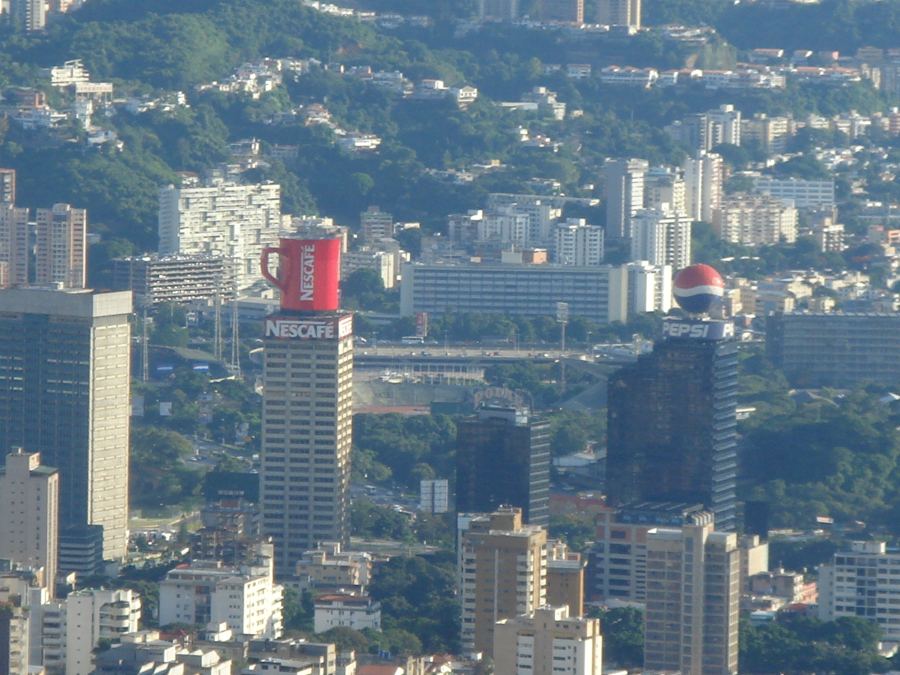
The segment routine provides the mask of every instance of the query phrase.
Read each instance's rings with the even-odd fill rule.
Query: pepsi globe
[[[674,282],[674,295],[679,306],[687,312],[693,314],[707,313],[714,303],[721,301],[724,289],[724,282],[720,274],[711,266],[704,264],[695,264],[682,269],[676,276]]]

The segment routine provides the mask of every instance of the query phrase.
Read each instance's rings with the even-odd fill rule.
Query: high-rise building
[[[0,557],[42,572],[41,585],[48,589],[51,597],[55,588],[57,561],[59,476],[56,469],[41,464],[39,453],[26,453],[19,448],[7,455],[5,468],[0,470]]]
[[[29,279],[30,255],[30,240],[31,226],[29,222],[29,209],[17,207],[11,203],[0,203],[0,288],[28,285]]]
[[[713,222],[714,214],[721,204],[724,178],[724,162],[720,155],[713,153],[702,152],[696,157],[686,159],[683,165],[685,180],[685,210],[692,220],[698,220],[709,223]]]
[[[280,186],[273,183],[242,185],[231,183],[201,185],[195,181],[178,187],[170,186],[160,189],[158,222],[159,232],[159,254],[165,256],[177,254],[214,256],[223,258],[238,290],[243,290],[261,279],[259,261],[263,248],[277,243],[282,221],[281,211]]]
[[[549,488],[550,472],[549,426],[546,421],[531,419],[527,410],[512,407],[484,406],[473,416],[462,419],[457,423],[456,477],[456,504],[458,512],[488,513],[501,506],[514,506],[521,509],[526,523],[545,526],[549,524]]]
[[[394,223],[392,214],[384,212],[377,206],[369,206],[366,211],[360,214],[360,221],[363,238],[367,242],[374,242],[386,238],[392,238],[394,235]]]
[[[101,293],[85,290],[11,289],[0,292],[0,349],[5,361],[0,373],[0,448],[20,447],[40,449],[42,459],[60,471],[59,500],[60,551],[69,531],[83,531],[87,525],[103,526],[103,554],[106,559],[121,558],[126,554],[128,534],[128,499],[130,408],[130,335],[131,293]]]
[[[0,673],[7,675],[29,675],[29,621],[28,598],[18,594],[7,592],[6,588],[0,587]]]
[[[460,593],[462,608],[461,637],[463,652],[493,655],[495,623],[503,619],[511,619],[534,611],[546,604],[547,533],[542,527],[522,524],[521,508],[503,508],[493,513],[473,517],[463,533],[460,548]]]
[[[160,256],[154,254],[113,259],[113,287],[118,290],[131,290],[134,294],[135,304],[139,306],[167,303],[187,303],[195,301],[207,302],[219,294],[222,301],[233,296],[225,284],[226,277],[224,262],[221,257],[201,255],[190,255]]]
[[[546,599],[548,604],[555,607],[566,606],[570,617],[579,617],[583,615],[585,587],[584,580],[584,574],[586,563],[579,553],[569,550],[567,545],[563,541],[556,540],[548,543],[547,562],[547,584]]]
[[[519,17],[519,0],[478,0],[477,6],[478,10],[478,16],[480,21],[516,21]]]
[[[597,14],[596,21],[601,24],[617,27],[626,27],[630,29],[639,29],[641,25],[641,0],[597,0]]]
[[[564,223],[556,224],[556,238],[554,252],[556,262],[560,264],[582,266],[597,266],[602,264],[604,255],[604,231],[602,227],[588,224],[585,219],[568,218]]]
[[[82,289],[86,287],[87,223],[87,213],[85,209],[77,209],[68,204],[59,203],[48,209],[36,209],[35,280],[38,285],[60,285],[64,288]]]
[[[647,588],[645,618],[644,665],[645,670],[679,672],[685,675],[730,675],[738,673],[738,637],[740,582],[737,535],[733,533],[715,532],[711,522],[685,525],[679,529],[656,528],[647,534]]]
[[[669,265],[673,270],[680,270],[690,265],[691,251],[691,237],[692,221],[686,214],[672,210],[667,207],[657,209],[643,209],[636,212],[632,219],[631,254],[629,258],[633,261],[646,261],[655,266]]]
[[[648,209],[667,209],[675,213],[681,214],[686,213],[685,190],[685,179],[679,170],[674,171],[668,167],[652,167],[645,176],[645,185],[644,206]]]
[[[584,23],[584,0],[541,0],[540,7],[540,17],[542,21],[549,22],[555,22],[574,23],[579,25]]]
[[[619,370],[608,379],[608,430],[607,489],[612,504],[651,501],[700,503],[715,514],[717,528],[727,531],[734,528],[737,466],[736,434],[737,348],[724,322],[664,321],[664,339],[657,342],[652,353],[640,356],[637,363]]]
[[[302,249],[302,257],[281,268],[286,272],[303,268],[309,273],[282,280],[281,310],[265,319],[261,470],[260,475],[263,534],[271,536],[275,545],[275,570],[278,575],[292,575],[295,563],[324,540],[349,544],[349,492],[352,425],[353,315],[337,309],[337,280],[340,268],[338,240],[301,241],[282,239],[282,247],[297,243]],[[328,268],[319,248],[334,243],[335,258]],[[309,310],[284,308],[309,306]],[[311,301],[303,300],[308,290]]]
[[[496,675],[519,675],[525,673],[536,675],[602,675],[602,639],[599,619],[573,618],[566,607],[555,606],[551,604],[525,615],[499,621],[495,629],[494,644],[494,671]]]
[[[636,212],[644,207],[644,187],[645,175],[649,167],[648,161],[639,159],[610,159],[605,163],[603,170],[606,199],[606,236],[613,240],[629,240],[632,235],[632,217]]]
[[[843,617],[862,617],[881,626],[884,641],[900,642],[900,619],[896,612],[900,599],[900,550],[893,548],[889,549],[883,541],[851,542],[850,549],[836,552],[829,563],[820,565],[818,581],[818,615],[821,620],[830,621]]]
[[[47,6],[45,0],[9,0],[9,12],[11,21],[14,28],[19,31],[31,32],[44,30],[46,23]]]
[[[800,387],[827,387],[850,388],[869,382],[891,387],[900,381],[900,313],[799,313],[775,313],[768,316],[766,326],[766,350],[768,358],[783,371],[792,385]]]
[[[16,194],[16,173],[14,169],[0,168],[0,204],[15,204]]]
[[[724,199],[713,215],[713,225],[720,238],[727,242],[747,246],[772,245],[782,243],[793,243],[797,239],[798,216],[796,208],[774,197],[762,194],[736,193]]]
[[[652,265],[646,261],[636,261],[626,264],[628,275],[628,300],[627,304],[629,316],[650,312],[668,313],[672,306],[673,278],[673,271],[670,265]]]

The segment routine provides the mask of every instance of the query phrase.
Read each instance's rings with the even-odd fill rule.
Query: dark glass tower
[[[737,344],[731,339],[710,339],[682,333],[683,337],[668,337],[657,343],[652,353],[640,357],[636,364],[622,369],[610,377],[608,387],[608,428],[607,491],[611,504],[622,504],[638,501],[664,501],[701,503],[715,514],[716,530],[733,530],[735,525],[737,459],[736,442]]]
[[[502,505],[522,508],[525,523],[546,526],[549,522],[549,427],[546,421],[530,420],[527,411],[508,407],[486,406],[479,409],[476,415],[461,420],[457,426],[456,508],[458,512],[491,513]]]

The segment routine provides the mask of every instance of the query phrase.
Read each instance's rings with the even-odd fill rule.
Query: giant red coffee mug
[[[321,239],[313,240],[282,238],[278,247],[267,247],[263,249],[261,263],[261,274],[281,291],[281,308],[285,310],[306,311],[333,311],[339,309],[338,281],[339,283],[341,243],[340,239]],[[269,259],[271,254],[277,254],[279,259],[277,276],[271,275]]]

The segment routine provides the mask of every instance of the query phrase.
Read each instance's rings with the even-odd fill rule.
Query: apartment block
[[[559,264],[581,266],[598,266],[602,264],[604,255],[604,228],[588,224],[585,219],[568,218],[565,222],[557,224],[555,234],[554,260]]]
[[[501,619],[495,627],[494,642],[494,675],[519,675],[526,673],[537,675],[602,675],[602,638],[599,620],[571,617],[568,608],[564,606],[559,607],[551,605],[538,608],[531,613],[510,619]]]
[[[282,224],[280,186],[273,183],[243,185],[225,182],[206,185],[186,180],[181,187],[167,186],[159,191],[159,255],[204,255],[222,258],[237,290],[243,290],[262,279],[259,262],[262,250],[265,246],[277,246],[279,233]]]
[[[630,257],[631,261],[646,261],[655,266],[668,266],[675,270],[680,270],[690,265],[691,255],[691,239],[692,221],[687,215],[673,211],[667,207],[659,209],[643,209],[636,212],[632,219],[632,235],[630,245],[631,250]]]
[[[283,587],[274,582],[274,552],[272,544],[259,544],[257,561],[250,565],[227,566],[217,561],[198,561],[172,569],[160,584],[159,609],[159,624],[183,623],[203,627],[210,623],[224,623],[235,633],[243,636],[277,638],[281,636],[283,625],[282,615]]]
[[[628,274],[627,285],[628,289],[627,300],[628,316],[632,316],[650,312],[668,313],[672,306],[673,294],[673,268],[668,265],[654,265],[645,260],[641,260],[629,263],[625,266]]]
[[[796,208],[768,195],[754,195],[742,193],[737,193],[724,199],[713,215],[713,225],[720,238],[730,243],[751,246],[770,245],[795,242],[797,237],[798,216]]]
[[[7,455],[5,468],[0,469],[0,559],[8,560],[41,572],[41,585],[47,588],[51,597],[55,590],[58,550],[59,475],[56,469],[40,464],[40,453],[25,453],[20,447]]]
[[[712,522],[686,526],[677,529],[656,528],[649,531],[647,537],[647,592],[645,616],[644,666],[646,670],[677,671],[685,675],[711,675],[734,674],[738,673],[738,633],[740,588],[737,537],[734,533],[714,532]]]
[[[367,552],[343,551],[340,542],[321,542],[317,548],[304,553],[302,558],[296,562],[294,577],[297,587],[302,590],[327,591],[335,591],[339,589],[364,591],[370,582],[372,570],[372,556]]]
[[[85,209],[73,208],[70,204],[55,204],[49,209],[36,209],[35,283],[41,285],[60,285],[64,288],[82,289],[86,287],[87,249],[87,213]]]
[[[603,168],[603,181],[606,198],[606,234],[612,241],[627,240],[632,236],[632,218],[636,212],[644,207],[645,176],[649,168],[648,162],[641,159],[608,159]],[[621,5],[628,5],[633,2],[637,2],[639,8],[639,0],[608,0],[610,4]]]
[[[314,632],[322,633],[336,627],[344,627],[356,630],[372,629],[377,631],[381,629],[381,608],[379,603],[374,601],[366,595],[339,593],[321,595],[316,597],[314,605]]]
[[[395,231],[395,227],[392,214],[383,211],[377,206],[370,206],[366,211],[360,214],[360,218],[361,230],[364,241],[371,243],[386,238],[393,238]]]
[[[639,29],[641,25],[641,0],[597,0],[597,14],[596,19],[598,23],[614,27],[624,27],[630,29]]]
[[[530,613],[546,604],[547,535],[544,529],[537,526],[523,525],[521,508],[504,508],[491,513],[472,517],[461,537],[459,558],[460,562],[460,594],[462,609],[461,639],[463,652],[493,655],[495,623],[503,619],[510,619]]]
[[[837,552],[829,563],[819,566],[818,589],[818,611],[820,619],[828,621],[844,617],[859,617],[878,624],[886,641],[900,642],[900,556],[900,550],[887,547],[885,542],[852,542],[849,550]]]
[[[566,544],[561,541],[556,540],[548,542],[547,550],[547,604],[554,607],[567,607],[569,616],[578,617],[583,616],[585,589],[585,577],[584,573],[586,564],[579,553],[569,550]]]
[[[0,205],[11,205],[15,204],[16,196],[16,173],[14,169],[0,168]]]
[[[685,181],[685,210],[692,220],[698,220],[712,224],[715,212],[719,209],[723,196],[724,170],[724,162],[722,157],[718,154],[702,151],[695,157],[686,159],[683,165]]]
[[[0,288],[28,285],[31,253],[31,236],[32,226],[29,220],[30,214],[29,209],[16,207],[13,203],[0,203]]]
[[[754,180],[754,188],[757,192],[768,195],[797,208],[831,207],[835,206],[835,180],[804,180],[792,177],[780,179],[769,177],[759,177]]]

